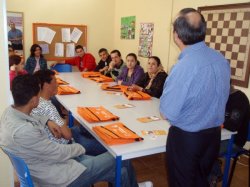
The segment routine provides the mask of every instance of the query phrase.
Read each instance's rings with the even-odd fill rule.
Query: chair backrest
[[[8,156],[9,157],[12,164],[15,169],[17,175],[20,183],[20,187],[34,187],[30,173],[28,168],[26,164],[22,159],[18,157],[6,150],[2,148],[2,149]]]
[[[57,64],[53,67],[51,67],[51,70],[55,70],[59,72],[72,72],[72,66],[68,64]]]

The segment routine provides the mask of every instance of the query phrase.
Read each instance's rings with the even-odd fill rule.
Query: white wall
[[[122,53],[124,61],[126,56],[126,55],[131,52],[138,54],[139,38],[139,29],[140,23],[154,23],[153,47],[152,54],[160,57],[162,63],[166,70],[168,70],[168,66],[169,46],[171,29],[170,27],[172,11],[172,0],[125,0],[127,1],[121,0],[116,0],[115,12],[114,39],[114,48],[119,49]],[[124,40],[120,39],[120,33],[121,17],[126,17],[129,16],[136,16],[136,32],[134,40]],[[146,68],[147,58],[143,58],[139,57],[142,66]]]
[[[7,30],[6,9],[6,4],[5,0],[0,0],[0,25],[2,29],[0,31],[0,54],[1,64],[0,73],[1,77],[0,82],[1,87],[0,96],[0,113],[1,115],[4,110],[10,103],[9,96],[9,85],[8,64],[8,51],[7,45],[8,47],[7,36]],[[9,160],[7,156],[0,151],[0,186],[4,187],[13,186],[13,171]]]

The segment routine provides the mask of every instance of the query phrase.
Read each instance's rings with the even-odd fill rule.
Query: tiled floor
[[[167,187],[166,171],[165,164],[165,159],[164,154],[155,154],[157,155],[153,155],[145,157],[134,159],[132,161],[136,171],[137,175],[138,182],[140,182],[148,180],[152,181],[154,183],[154,187]],[[236,167],[232,182],[231,187],[248,187],[249,175],[248,158],[244,157],[241,157]],[[107,187],[107,183],[99,183],[94,186],[97,187]],[[220,187],[222,183],[220,183],[216,186]]]

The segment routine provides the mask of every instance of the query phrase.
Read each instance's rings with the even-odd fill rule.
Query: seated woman
[[[132,53],[129,53],[126,58],[126,65],[122,70],[122,71],[118,76],[116,80],[117,81],[119,85],[125,85],[129,86],[136,83],[139,79],[143,76],[144,72],[143,68],[140,66],[138,60],[137,62],[137,58],[136,54]]]
[[[156,56],[150,56],[148,60],[148,66],[147,70],[148,70],[141,79],[130,87],[128,88],[134,91],[142,91],[154,97],[160,98],[161,94],[162,95],[164,83],[165,83],[165,79],[166,79],[168,75],[163,69],[160,59]]]
[[[47,68],[47,60],[43,57],[42,52],[42,48],[37,44],[33,44],[30,49],[30,55],[26,62],[25,67],[26,71],[30,74],[32,74],[37,71],[40,70],[46,70]]]
[[[9,68],[10,72],[9,70],[10,84],[10,88],[12,88],[12,82],[15,77],[19,75],[27,74],[27,72],[28,71],[24,70],[24,62],[23,58],[18,55],[13,55],[9,56]]]

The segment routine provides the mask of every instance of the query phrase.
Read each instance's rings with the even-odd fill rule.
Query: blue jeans
[[[87,156],[88,155],[90,155],[95,156],[103,153],[107,151],[104,146],[101,145],[90,133],[81,126],[80,127],[76,126],[75,126],[71,128],[72,135],[75,141],[75,142],[80,144],[85,148]]]
[[[116,166],[114,157],[109,153],[107,152],[96,156],[92,156],[84,155],[80,157],[77,158],[77,162],[78,161],[88,168],[75,180],[67,187],[88,187],[97,182],[104,181],[110,182],[114,187],[115,183],[115,166]],[[136,182],[136,177],[132,164],[128,161],[123,161],[122,169],[121,173],[122,181],[122,187],[138,187],[137,180]]]

